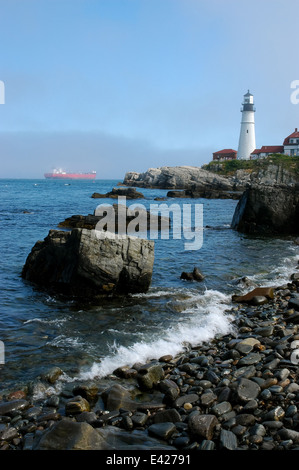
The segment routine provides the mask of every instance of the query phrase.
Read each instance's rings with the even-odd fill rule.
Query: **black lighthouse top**
[[[244,100],[242,104],[241,112],[246,111],[250,111],[255,112],[253,100],[253,95],[248,91],[244,96]]]

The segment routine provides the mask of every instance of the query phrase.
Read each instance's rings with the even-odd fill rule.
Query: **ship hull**
[[[96,177],[97,176],[93,173],[79,174],[71,173],[61,174],[49,173],[45,173],[44,176],[47,179],[52,179],[59,180],[63,179],[74,180],[94,180]]]

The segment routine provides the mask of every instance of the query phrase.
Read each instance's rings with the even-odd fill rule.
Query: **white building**
[[[294,156],[299,156],[299,133],[297,128],[295,128],[295,131],[287,137],[285,139],[283,144],[284,146],[284,153],[285,155]]]
[[[239,143],[237,154],[237,159],[249,160],[252,153],[256,149],[255,128],[255,124],[254,115],[255,111],[254,107],[253,96],[249,91],[244,95],[244,101],[241,108],[242,116]]]
[[[283,145],[277,146],[263,146],[259,149],[255,149],[250,155],[250,159],[258,159],[267,157],[274,154],[282,154],[292,156],[299,156],[299,133],[296,127],[294,132],[284,139]]]

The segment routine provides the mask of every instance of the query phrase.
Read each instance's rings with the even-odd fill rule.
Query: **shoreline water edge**
[[[283,285],[265,289],[262,296],[257,294],[251,299],[238,299],[227,313],[232,317],[232,331],[195,346],[186,345],[186,350],[175,356],[165,354],[157,360],[127,366],[119,365],[112,374],[102,378],[82,379],[75,382],[63,381],[63,371],[58,367],[54,367],[22,388],[3,393],[0,402],[0,450],[95,450],[116,451],[153,450],[185,453],[202,450],[299,450],[299,262],[288,282]]]

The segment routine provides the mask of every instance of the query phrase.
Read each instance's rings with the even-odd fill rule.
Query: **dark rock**
[[[299,432],[295,430],[291,429],[283,428],[282,429],[278,431],[278,434],[281,439],[291,439],[294,443],[298,444],[299,442]]]
[[[142,430],[133,429],[129,431],[112,426],[106,426],[97,430],[102,440],[101,450],[113,450],[111,451],[120,450],[156,450],[160,452],[161,450],[174,451],[175,447],[165,444],[158,438],[150,436]]]
[[[58,395],[52,395],[47,399],[46,404],[48,407],[57,408],[59,406],[60,398]]]
[[[140,192],[136,191],[136,189],[132,187],[128,187],[130,188],[114,188],[109,192],[105,194],[101,194],[96,192],[92,194],[91,198],[112,198],[114,199],[120,197],[125,197],[128,199],[137,199],[144,198],[144,195]]]
[[[18,435],[18,431],[15,427],[8,425],[3,425],[3,426],[2,430],[0,427],[0,441],[10,441],[17,437]]]
[[[113,374],[117,376],[118,377],[127,379],[130,378],[135,377],[137,374],[137,370],[135,369],[130,368],[127,366],[122,366],[113,371]]]
[[[212,405],[217,399],[217,395],[215,395],[211,390],[210,392],[206,392],[202,394],[200,399],[203,406],[207,406],[208,407]]]
[[[250,435],[254,435],[265,436],[266,432],[265,426],[261,424],[257,423],[255,425],[250,428],[249,433]]]
[[[114,384],[103,392],[102,392],[101,396],[105,405],[106,409],[111,411],[114,410],[118,410],[122,408],[129,410],[136,410],[137,405],[132,399],[130,391],[126,389],[126,388],[119,384]]]
[[[261,390],[261,389],[258,384],[253,381],[249,379],[243,378],[242,378],[238,381],[238,385],[236,391],[238,398],[241,402],[249,402],[250,400],[254,400],[259,394]]]
[[[278,406],[274,408],[266,413],[263,418],[266,422],[267,421],[271,420],[278,421],[283,419],[285,415],[285,411],[284,410],[281,406]]]
[[[190,442],[190,438],[187,436],[180,436],[176,438],[175,438],[173,443],[176,448],[181,449],[185,448]]]
[[[253,414],[243,413],[236,416],[236,423],[243,426],[252,426],[255,424],[256,420],[255,416]]]
[[[144,426],[148,419],[148,415],[145,413],[140,412],[136,412],[132,417],[132,421],[135,426]]]
[[[196,394],[192,393],[189,394],[183,395],[179,397],[175,400],[174,405],[175,407],[179,408],[183,406],[187,403],[193,403],[198,401],[199,400],[199,396]]]
[[[294,295],[290,298],[288,306],[290,307],[288,308],[293,308],[298,311],[299,309],[299,294],[295,295],[297,296]]]
[[[95,412],[89,411],[84,411],[76,415],[76,421],[79,422],[86,422],[91,425],[95,424],[97,422],[98,418],[98,417]]]
[[[184,280],[189,280],[193,281],[194,280],[200,282],[204,280],[204,276],[195,266],[192,272],[182,272],[180,278]]]
[[[177,410],[178,409],[171,408],[173,409],[162,410],[157,412],[153,417],[153,422],[156,423],[169,422],[176,423],[181,421],[182,420],[181,416]]]
[[[171,220],[168,215],[156,214],[152,211],[139,207],[133,209],[122,204],[114,204],[112,205],[99,205],[94,212],[94,214],[82,215],[72,215],[59,223],[57,227],[74,228],[82,228],[92,230],[97,228],[105,231],[108,230],[118,234],[129,234],[129,226],[135,220],[138,215],[142,215],[142,222],[144,230],[150,230],[150,228],[154,226],[156,230],[168,230],[171,226]],[[141,231],[141,228],[136,227],[136,231]]]
[[[236,450],[238,443],[236,435],[232,432],[228,430],[222,429],[221,428],[220,437],[220,447],[221,449],[232,450]]]
[[[232,406],[230,402],[224,401],[223,402],[215,404],[211,409],[211,412],[217,416],[218,417],[219,417],[224,414],[228,413],[232,410]]]
[[[215,444],[212,440],[208,440],[204,439],[201,443],[200,448],[200,450],[214,450],[215,448]]]
[[[149,426],[148,431],[149,435],[157,437],[166,440],[168,440],[176,430],[176,429],[175,425],[171,422],[165,422],[161,423],[156,423]]]
[[[76,385],[73,390],[73,394],[76,395],[74,396],[79,395],[84,398],[88,401],[91,402],[95,401],[98,397],[99,388],[96,384],[92,383],[87,383],[85,384]]]
[[[215,415],[205,414],[200,415],[196,415],[190,416],[188,423],[188,427],[191,434],[196,437],[200,437],[208,440],[212,440],[214,434],[214,430],[218,422],[218,421]]]
[[[148,363],[150,364],[146,364],[139,368],[137,376],[137,380],[140,388],[143,390],[148,390],[152,389],[154,385],[158,384],[164,377],[164,371],[161,365],[157,363]]]
[[[186,194],[186,192],[182,190],[177,191],[171,190],[173,191],[168,191],[167,193],[167,197],[174,198],[184,198],[189,197]]]
[[[0,405],[0,416],[3,415],[9,415],[14,412],[18,410],[19,411],[24,410],[30,406],[29,401],[22,399],[19,400],[15,400],[7,402],[1,402]]]
[[[172,404],[178,397],[180,393],[180,390],[177,384],[173,381],[169,379],[163,379],[158,383],[159,390],[164,393],[164,397],[163,401],[166,403]]]
[[[34,442],[33,446],[33,450],[101,450],[103,447],[103,439],[97,431],[89,424],[85,422],[75,422],[67,418],[65,418],[55,424],[48,430],[43,433],[39,439]]]
[[[267,186],[262,185],[258,186],[253,186],[244,192],[236,207],[232,222],[232,228],[244,233],[273,235],[274,234],[282,234],[295,235],[299,233],[299,190],[297,187],[279,186]]]
[[[147,291],[151,281],[154,258],[154,242],[135,237],[111,238],[107,232],[101,232],[101,236],[97,235],[96,231],[83,229],[75,229],[70,232],[51,230],[43,242],[37,242],[28,257],[22,271],[22,277],[36,284],[41,287],[77,297],[88,298],[111,295],[112,293],[121,294]]]
[[[63,371],[58,367],[54,367],[49,370],[49,371],[42,375],[42,378],[51,384],[54,384],[63,373]]]
[[[88,401],[84,398],[80,396],[79,396],[71,398],[66,404],[65,407],[65,411],[66,415],[73,415],[84,412],[85,411],[90,411],[90,405]]]
[[[259,353],[249,353],[249,354],[240,359],[238,363],[240,366],[256,364],[259,363],[262,357]]]

